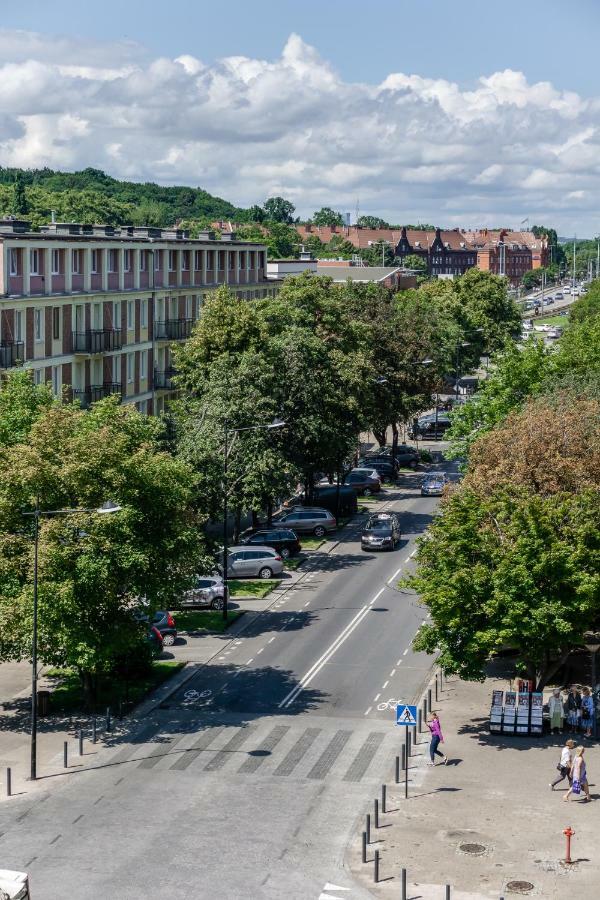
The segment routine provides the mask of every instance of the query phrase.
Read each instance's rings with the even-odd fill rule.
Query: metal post
[[[437,705],[439,699],[438,696],[438,676],[436,673],[435,678],[435,699]]]
[[[110,707],[107,707],[106,712],[106,730],[107,732],[111,730],[111,711]]]
[[[446,886],[445,893],[445,900],[451,900],[451,886],[447,884]]]
[[[406,740],[407,744],[407,748],[406,752],[407,758],[411,756],[411,735],[409,732],[408,727],[407,729]]]
[[[428,709],[429,713],[431,713],[432,709],[432,692],[431,687],[428,691],[427,697]]]
[[[405,754],[404,761],[404,770],[405,792],[405,799],[409,798],[408,797],[408,760],[410,753],[410,744],[407,749],[407,753]],[[410,740],[410,736],[408,736],[409,742]]]
[[[418,741],[417,740],[417,727],[416,725],[412,727],[412,745],[413,747],[417,745]]]
[[[78,733],[79,755],[79,756],[83,756],[83,731],[81,728]]]
[[[367,861],[367,835],[364,830],[362,833],[362,861],[364,865]]]
[[[379,850],[374,850],[374,883],[379,883],[379,861],[380,863],[379,854]]]
[[[386,800],[387,788],[384,783],[381,787],[381,809],[382,813],[386,814]]]
[[[9,766],[6,771],[6,793],[9,798],[12,793],[12,784],[11,769]]]
[[[366,814],[366,831],[365,831],[367,838],[367,844],[371,844],[371,829],[370,825],[371,821],[370,814]]]
[[[96,718],[94,715],[92,722],[92,742],[94,745],[97,741],[97,729]]]
[[[592,651],[591,657],[592,667],[592,686],[591,684],[592,692],[593,718],[592,734],[595,741],[597,737],[597,720],[596,697],[596,651]]]
[[[417,712],[417,728],[419,735],[422,731],[422,711],[420,707]]]
[[[63,749],[63,760],[64,768],[68,768],[68,742],[64,740]]]
[[[395,783],[399,785],[400,779],[400,757],[396,755],[395,760]],[[403,749],[403,754],[404,752],[404,746]]]
[[[379,803],[377,797],[374,800],[374,811],[373,822],[374,828],[379,829]]]
[[[407,900],[407,876],[406,869],[402,867],[401,872],[401,900]]]
[[[32,686],[31,709],[31,719],[30,776],[31,780],[36,780],[37,776],[37,657],[38,631],[38,562],[39,540],[39,521],[40,513],[38,496],[34,513],[34,565],[33,598],[32,645]]]
[[[223,514],[224,516],[223,529],[223,610],[222,617],[224,621],[228,621],[228,586],[227,582],[228,574],[228,491],[228,423],[225,419],[224,426],[224,450],[223,473]]]

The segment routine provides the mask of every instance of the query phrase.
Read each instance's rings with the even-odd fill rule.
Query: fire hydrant
[[[571,838],[575,833],[569,825],[563,832],[566,837],[566,851],[565,864],[572,864],[571,855]]]

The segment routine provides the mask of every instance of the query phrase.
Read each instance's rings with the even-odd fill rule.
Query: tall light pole
[[[591,668],[592,672],[591,677],[591,691],[593,707],[593,714],[592,735],[595,740],[597,736],[597,715],[595,690],[596,680],[596,655],[600,647],[600,632],[585,632],[583,636],[586,647],[590,653],[591,657]]]
[[[33,584],[32,656],[32,694],[31,699],[30,778],[33,782],[37,777],[37,656],[38,634],[38,562],[39,540],[39,522],[41,517],[66,516],[81,513],[110,514],[118,511],[122,508],[108,500],[100,508],[94,508],[47,510],[40,510],[38,495],[34,510],[22,513],[26,516],[34,519],[34,561]]]
[[[228,469],[229,435],[247,431],[262,430],[273,430],[285,427],[286,423],[282,419],[275,418],[271,423],[237,428],[230,428],[228,420],[224,420],[224,449],[223,472],[223,594],[223,607],[222,616],[224,621],[228,621],[228,586],[227,582],[228,576]]]

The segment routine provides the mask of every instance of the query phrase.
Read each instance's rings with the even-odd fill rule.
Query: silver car
[[[223,608],[224,598],[224,586],[223,579],[219,576],[196,576],[194,587],[188,591],[185,592],[179,603],[180,608],[209,608],[219,610]]]
[[[229,548],[228,563],[228,578],[249,577],[258,577],[262,579],[269,579],[282,573],[284,568],[282,558],[277,551],[270,547],[264,546],[234,546]]]
[[[291,528],[298,533],[313,534],[318,537],[323,537],[327,532],[335,530],[337,523],[335,516],[326,509],[315,507],[294,507],[279,518],[277,524],[285,524],[286,528]]]
[[[445,487],[447,483],[447,479],[445,475],[441,474],[434,474],[425,478],[421,487],[421,496],[432,496],[434,497],[443,496]]]

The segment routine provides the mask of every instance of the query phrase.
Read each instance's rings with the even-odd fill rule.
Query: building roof
[[[487,249],[496,247],[503,240],[505,244],[510,247],[513,244],[518,245],[518,249],[535,250],[539,251],[546,248],[547,244],[547,239],[538,237],[529,231],[514,231],[506,229],[483,229],[464,232],[465,237],[471,244],[477,248],[483,248]]]
[[[345,281],[349,279],[355,282],[378,282],[384,280],[392,275],[399,274],[403,274],[404,270],[400,267],[338,266],[329,266],[319,267],[318,273],[324,275],[331,277],[334,281]]]

